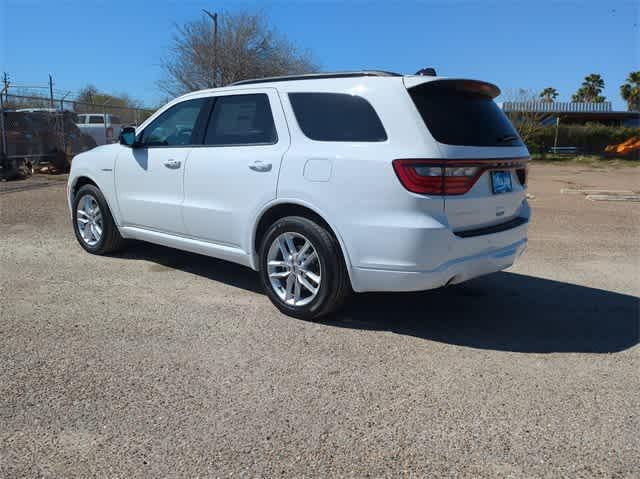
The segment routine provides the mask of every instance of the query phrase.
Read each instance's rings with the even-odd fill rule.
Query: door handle
[[[181,161],[173,159],[168,159],[170,160],[165,160],[163,163],[164,166],[171,169],[175,169],[180,168],[181,164]]]
[[[267,172],[271,170],[272,168],[272,164],[270,163],[266,163],[258,160],[249,165],[249,168],[254,171],[263,172]]]

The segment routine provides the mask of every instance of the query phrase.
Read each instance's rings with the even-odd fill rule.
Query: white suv
[[[405,76],[384,72],[350,72],[243,81],[228,87],[190,93],[165,105],[137,129],[124,128],[119,144],[102,146],[74,157],[67,192],[76,237],[85,250],[100,255],[121,248],[128,237],[233,261],[259,271],[265,291],[280,310],[295,317],[315,318],[336,310],[351,291],[411,291],[433,289],[510,267],[526,246],[530,210],[525,197],[528,151],[507,118],[493,100],[500,92],[496,86],[481,81],[425,76]]]

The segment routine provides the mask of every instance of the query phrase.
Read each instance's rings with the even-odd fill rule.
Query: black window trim
[[[177,103],[166,109],[145,127],[136,137],[136,143],[143,137],[145,131],[153,125],[159,118],[172,109],[186,102],[196,100],[205,100],[205,102],[199,113],[194,126],[194,131],[191,138],[195,138],[196,143],[184,145],[145,145],[141,143],[141,148],[149,149],[164,148],[191,148],[203,146],[204,136],[206,129],[206,125],[205,121],[210,113],[214,102],[214,97],[197,97],[195,98],[189,98]]]
[[[271,102],[268,92],[258,91],[255,92],[244,92],[240,93],[230,92],[230,94],[222,94],[211,97],[212,101],[209,111],[207,115],[207,120],[202,133],[201,144],[193,146],[197,147],[220,148],[240,147],[263,146],[272,146],[278,144],[280,140]],[[204,143],[214,109],[219,98],[237,96],[255,95],[258,94],[266,95],[274,125],[275,135],[275,140],[272,142],[245,143],[239,144],[206,144]]]
[[[319,91],[293,91],[287,92],[287,98],[298,128],[304,137],[310,141],[320,143],[352,143],[375,144],[385,143],[389,141],[389,136],[383,123],[377,111],[366,98],[360,95],[351,94],[343,92],[329,91]],[[345,95],[359,98],[366,102],[375,114],[379,122],[385,137],[384,139],[376,140],[318,140],[310,138],[304,131],[301,126],[297,115],[291,101],[291,94],[322,94]]]

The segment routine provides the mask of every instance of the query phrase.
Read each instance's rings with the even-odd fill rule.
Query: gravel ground
[[[583,196],[560,194],[561,187],[637,189],[640,170],[534,165],[530,189],[534,215],[528,251],[515,268],[450,288],[415,294],[371,294],[356,296],[342,313],[320,324],[281,316],[260,291],[257,274],[242,267],[162,247],[140,244],[112,258],[87,255],[74,240],[64,200],[64,176],[0,184],[0,477],[90,477],[345,476],[590,477],[637,477],[640,472],[639,222],[640,204],[586,201]]]

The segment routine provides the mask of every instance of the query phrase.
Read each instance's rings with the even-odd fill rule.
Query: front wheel
[[[272,302],[284,313],[294,317],[305,319],[315,319],[337,310],[343,303],[351,291],[347,272],[339,245],[334,237],[322,226],[306,218],[300,217],[285,217],[275,222],[264,236],[260,250],[260,273],[263,286]]]
[[[104,197],[100,190],[94,185],[88,184],[81,187],[76,194],[73,201],[73,226],[76,237],[81,246],[87,251],[93,254],[102,255],[116,251],[124,247],[124,240],[121,236],[114,221]]]

